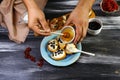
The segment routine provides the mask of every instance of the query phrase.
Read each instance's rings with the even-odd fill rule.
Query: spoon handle
[[[63,33],[55,32],[51,32],[52,34],[63,35],[65,35]]]
[[[52,34],[61,35],[65,35],[63,33],[57,32],[49,32]],[[45,30],[40,30],[40,32],[45,32]]]
[[[79,52],[89,55],[94,56],[96,55],[93,53],[88,52],[79,50],[76,51]]]

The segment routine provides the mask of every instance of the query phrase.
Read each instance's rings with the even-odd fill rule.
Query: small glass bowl
[[[75,29],[71,26],[66,26],[61,29],[61,33],[65,34],[63,33],[65,32],[69,33],[69,36],[71,36],[67,38],[63,38],[62,34],[60,37],[60,40],[65,43],[69,43],[73,42],[73,41],[75,37]]]

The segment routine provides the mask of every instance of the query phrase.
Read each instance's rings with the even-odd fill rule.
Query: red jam
[[[119,7],[116,1],[114,0],[103,0],[102,5],[103,6],[101,6],[104,11],[111,12],[117,11],[119,8]]]

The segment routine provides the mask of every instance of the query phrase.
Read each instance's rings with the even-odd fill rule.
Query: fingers
[[[45,18],[39,18],[40,24],[41,22],[42,27],[46,32],[50,32],[50,29],[47,22],[46,22]]]
[[[50,33],[46,31],[42,32],[41,31],[39,27],[39,26],[36,25],[30,28],[36,33],[40,35],[45,35],[46,36],[50,35]]]
[[[74,41],[75,44],[82,41],[86,36],[88,25],[88,24],[89,23],[85,22],[83,23],[80,25],[81,24],[75,25],[76,29],[76,35]],[[81,27],[81,25],[82,25],[82,26]]]
[[[33,23],[32,21],[30,25],[29,23],[29,28],[33,30],[35,34],[36,36],[36,33],[38,37],[38,35],[42,35],[46,36],[50,35],[50,29],[48,25],[48,24],[45,19],[40,19],[40,22],[39,20],[35,20]],[[42,30],[42,31],[41,32],[41,30]]]
[[[88,24],[87,21],[81,21],[81,22],[72,22],[72,19],[68,18],[68,20],[66,21],[65,26],[73,24],[72,26],[75,25],[76,28],[75,31],[76,32],[76,36],[75,36],[74,43],[76,44],[76,43],[81,42],[84,38],[86,36],[86,33],[87,33],[87,27],[88,27]],[[74,23],[74,24],[73,24]]]
[[[64,26],[66,26],[70,25],[72,21],[71,21],[70,17],[69,17]]]
[[[76,35],[74,41],[75,44],[78,43],[81,38],[82,32],[82,27],[79,25],[75,25],[76,29],[75,33],[76,31]]]
[[[79,41],[81,42],[86,36],[88,27],[88,23],[86,21],[82,29],[83,32],[82,33],[81,39]]]

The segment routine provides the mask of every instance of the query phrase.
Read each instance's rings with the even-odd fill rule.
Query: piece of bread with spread
[[[57,60],[61,60],[65,58],[66,56],[66,54],[64,50],[62,49],[58,49],[57,51],[52,53],[51,56],[52,59]]]
[[[48,50],[52,52],[56,52],[58,49],[58,41],[55,39],[53,39],[49,41],[47,46]]]

